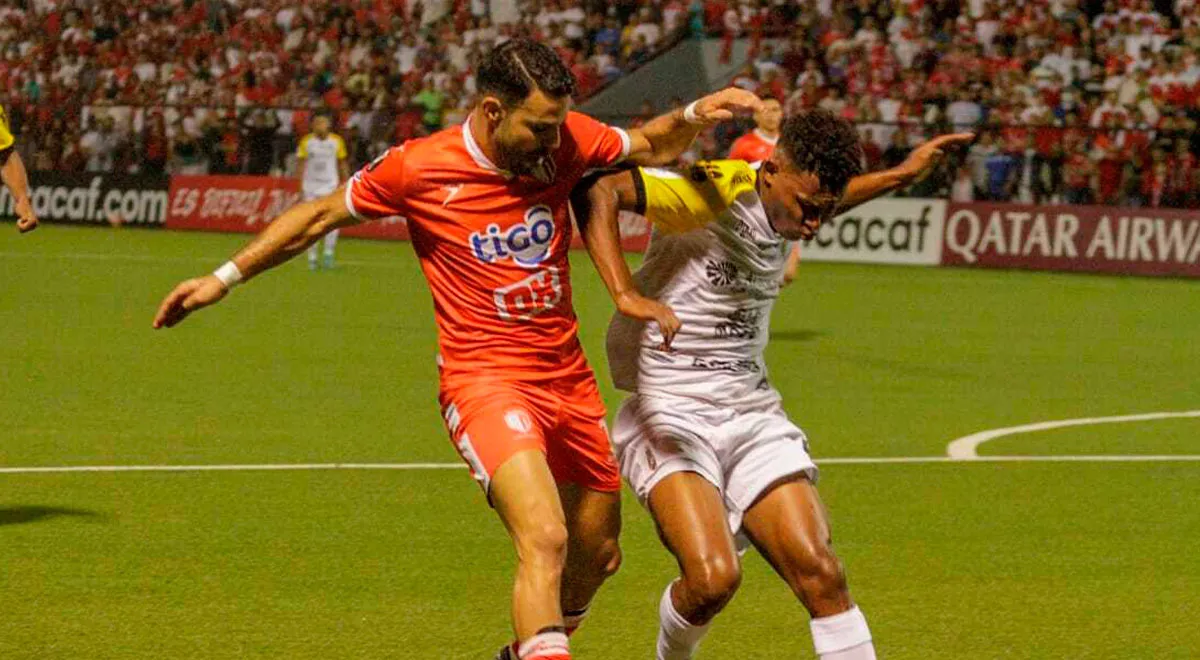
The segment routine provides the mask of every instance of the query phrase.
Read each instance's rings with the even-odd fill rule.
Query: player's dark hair
[[[476,80],[479,94],[495,96],[509,106],[520,104],[535,90],[540,90],[547,95],[556,98],[572,96],[577,92],[577,83],[572,73],[550,46],[530,39],[512,39],[496,47],[483,57],[478,69]]]
[[[816,109],[786,117],[782,124],[777,148],[782,150],[797,170],[814,173],[824,189],[840,194],[844,191],[850,180],[863,172],[862,160],[863,154],[857,131],[851,122],[825,110]]]

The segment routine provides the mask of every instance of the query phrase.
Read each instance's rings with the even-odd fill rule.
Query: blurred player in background
[[[643,303],[634,318],[618,312],[608,333],[609,362],[616,387],[632,393],[617,414],[612,437],[624,477],[655,519],[664,543],[678,561],[682,576],[667,587],[660,602],[659,660],[691,659],[712,620],[732,598],[741,580],[739,550],[752,543],[773,566],[810,613],[813,641],[820,660],[873,660],[875,652],[866,619],[851,599],[842,565],[832,548],[828,520],[815,487],[817,468],[809,456],[807,436],[789,420],[768,378],[764,355],[772,312],[793,240],[810,240],[824,221],[870,199],[908,185],[933,168],[945,148],[971,141],[970,134],[945,136],[925,144],[897,169],[863,175],[857,131],[851,123],[823,110],[787,118],[779,146],[757,172],[743,161],[700,162],[684,173],[641,168],[604,176],[592,185],[583,184],[574,197],[576,217],[585,218],[584,240],[597,262],[616,265],[600,272],[617,304],[631,292],[658,301]],[[618,210],[631,210],[646,215],[654,227],[650,248],[636,278],[608,253],[619,252]]]
[[[765,161],[769,158],[779,140],[780,128],[783,117],[782,107],[779,101],[773,98],[767,98],[762,101],[762,107],[754,116],[756,128],[737,139],[732,145],[729,158],[735,160],[742,160],[755,165]]]
[[[301,139],[297,151],[297,169],[301,174],[302,201],[312,201],[331,194],[349,177],[347,161],[348,155],[344,141],[340,136],[331,132],[331,118],[326,115],[318,115],[313,122],[313,131]],[[324,266],[330,269],[334,268],[335,250],[339,232],[335,229],[325,235],[323,242],[323,254]],[[309,268],[316,271],[319,267],[321,254],[318,243],[308,249]]]
[[[2,105],[0,105],[0,178],[7,187],[14,201],[14,209],[18,219],[17,224],[18,229],[22,234],[31,231],[38,226],[38,220],[34,212],[29,195],[28,177],[23,161],[15,147],[15,139],[10,130],[6,113]]]
[[[154,327],[172,327],[193,311],[221,300],[232,285],[296,256],[333,229],[374,218],[404,215],[433,298],[439,334],[442,413],[452,440],[512,537],[518,560],[512,600],[513,623],[518,642],[501,650],[500,658],[569,660],[568,634],[581,623],[598,588],[619,565],[620,478],[605,425],[605,411],[593,375],[580,346],[572,303],[568,250],[571,240],[570,193],[586,172],[626,160],[651,166],[674,162],[705,125],[732,118],[734,110],[757,110],[758,98],[741,90],[723,90],[626,133],[570,110],[576,79],[549,46],[514,38],[485,55],[477,71],[478,103],[465,123],[394,148],[355,175],[342,191],[289,209],[248,246],[211,275],[183,282],[162,302]]]

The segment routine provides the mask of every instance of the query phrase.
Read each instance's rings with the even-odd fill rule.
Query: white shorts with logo
[[[724,498],[731,532],[738,534],[744,514],[772,485],[787,477],[803,474],[815,483],[819,472],[808,452],[808,443],[805,433],[790,421],[778,401],[744,407],[725,407],[696,398],[643,394],[634,394],[624,402],[618,411],[612,431],[612,439],[622,474],[644,506],[653,488],[666,477],[677,472],[695,472],[714,485]]]

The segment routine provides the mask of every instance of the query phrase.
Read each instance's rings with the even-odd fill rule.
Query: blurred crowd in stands
[[[8,91],[3,101],[31,169],[107,172],[287,173],[296,141],[317,111],[331,113],[357,167],[388,146],[464,120],[474,99],[472,68],[483,51],[515,35],[533,36],[553,44],[578,76],[584,98],[686,37],[720,38],[729,57],[734,39],[750,40],[750,60],[732,83],[780,100],[788,113],[822,106],[860,124],[869,167],[892,166],[929,135],[954,130],[977,130],[978,143],[913,192],[976,200],[1200,207],[1200,130],[1200,2],[1184,0],[527,0],[514,23],[493,24],[487,0],[456,0],[444,17],[430,18],[417,0],[0,0],[0,80]],[[703,136],[690,158],[720,157],[747,126],[744,122],[720,126]],[[664,110],[647,104],[645,116]]]

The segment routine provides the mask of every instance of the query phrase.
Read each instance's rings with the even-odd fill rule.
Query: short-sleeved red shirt
[[[571,191],[587,171],[613,165],[629,155],[629,135],[579,113],[570,113],[562,129],[561,147],[555,152],[556,178],[551,185],[509,175],[489,161],[470,132],[470,121],[393,149],[357,173],[346,186],[347,207],[359,218],[406,217],[412,240],[433,298],[438,329],[443,385],[462,378],[541,380],[555,379],[588,368],[577,338],[577,320],[572,306],[568,251],[573,233],[568,201]]]
[[[732,145],[729,158],[733,160],[741,160],[752,163],[765,161],[770,157],[778,140],[765,137],[760,131],[754,130],[737,139]]]

